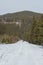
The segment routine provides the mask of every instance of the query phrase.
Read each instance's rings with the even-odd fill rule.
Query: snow
[[[36,45],[28,43],[28,42],[21,40],[13,44],[0,44],[0,65],[43,65],[43,48],[41,48],[41,46]]]

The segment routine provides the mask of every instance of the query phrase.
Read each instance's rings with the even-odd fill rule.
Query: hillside
[[[4,37],[4,42],[5,41],[9,41],[8,39],[6,40],[5,37],[7,37],[8,34],[8,38],[9,37],[11,38],[9,39],[11,40],[12,37],[10,37],[11,36],[14,36],[13,39],[16,35],[17,38],[20,38],[16,40],[22,39],[27,41],[31,43],[40,44],[42,45],[43,41],[43,14],[38,13],[30,11],[20,11],[22,12],[10,13],[2,15],[0,15],[0,39],[1,43]],[[41,21],[42,21],[42,22],[41,23]],[[40,33],[40,31],[41,31],[41,32]],[[36,34],[36,32],[37,32],[37,33]],[[42,33],[42,34],[41,35],[41,33]],[[33,38],[33,39],[32,40],[32,38]]]
[[[37,19],[38,16],[39,19],[42,14],[40,13],[38,13],[30,11],[20,11],[22,12],[10,13],[2,15],[0,15],[0,20],[1,18],[5,20],[6,20],[6,18],[10,19],[12,22],[13,18],[16,19],[23,19],[28,18],[26,19],[30,18],[31,19],[34,15]]]

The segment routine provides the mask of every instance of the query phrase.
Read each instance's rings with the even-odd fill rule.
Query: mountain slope
[[[16,36],[20,39],[22,39],[29,42],[36,44],[38,44],[43,45],[42,42],[43,44],[43,14],[30,11],[22,11],[14,13],[9,13],[4,15],[0,15],[0,39],[2,43],[3,41],[3,37],[5,42],[6,40],[4,36],[5,35],[11,35]],[[7,41],[9,40],[8,38]],[[1,37],[1,35],[2,35],[2,36]],[[13,38],[14,38],[14,37],[13,36]],[[10,38],[10,40],[11,40],[11,39]]]
[[[9,18],[10,16],[12,19],[14,18],[18,19],[16,18],[22,19],[23,17],[26,18],[26,17],[31,18],[32,16],[39,17],[41,17],[39,16],[43,14],[39,13],[38,13],[30,11],[22,11],[14,13],[3,14],[5,15],[0,15],[0,17],[4,18],[5,17]]]

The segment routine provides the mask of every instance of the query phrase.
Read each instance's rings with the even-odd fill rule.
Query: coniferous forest
[[[13,43],[21,39],[29,42],[34,44],[43,45],[43,14],[33,12],[29,11],[23,11],[21,12],[11,13],[3,15],[0,15],[0,43]]]

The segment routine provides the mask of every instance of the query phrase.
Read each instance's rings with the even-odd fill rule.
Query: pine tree
[[[39,22],[39,26],[40,34],[39,32],[40,36],[40,41],[42,46],[43,44],[43,15],[42,15]]]
[[[32,25],[31,34],[30,39],[31,37],[31,42],[34,43],[35,39],[34,41],[35,35],[35,34],[36,22],[35,17],[33,15]]]

